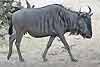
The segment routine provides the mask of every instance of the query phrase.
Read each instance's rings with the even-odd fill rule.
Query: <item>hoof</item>
[[[7,56],[7,60],[11,59],[9,58],[11,57]]]
[[[22,61],[20,62],[24,62],[24,59],[22,58],[18,60]]]
[[[43,62],[47,62],[49,60],[45,58],[44,60],[43,58]]]
[[[76,59],[72,59],[73,62],[78,62],[78,60]]]

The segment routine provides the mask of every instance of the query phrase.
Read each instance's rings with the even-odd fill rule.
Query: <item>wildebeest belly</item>
[[[56,35],[55,31],[47,29],[49,30],[47,31],[43,30],[38,28],[39,27],[34,27],[32,28],[27,30],[28,33],[32,36],[37,38],[49,36],[54,35]]]
[[[32,32],[27,32],[33,37],[39,38],[42,37],[51,36],[47,33],[44,33]]]
[[[56,33],[54,29],[51,25],[48,25],[47,22],[43,23],[41,22],[37,23],[39,22],[35,23],[34,21],[34,24],[32,24],[27,27],[25,28],[27,28],[27,32],[32,36],[37,38],[40,37],[44,37],[54,35],[56,35]]]

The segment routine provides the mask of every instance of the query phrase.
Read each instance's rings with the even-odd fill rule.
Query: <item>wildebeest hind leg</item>
[[[69,46],[65,39],[64,35],[59,35],[59,37],[64,45],[65,47],[65,49],[67,49],[70,56],[71,60],[76,62],[78,60],[74,59],[74,58],[71,53]]]
[[[16,33],[16,42],[15,43],[19,57],[19,60],[23,62],[24,60],[22,57],[20,50],[20,44],[22,39],[23,33]]]
[[[11,56],[12,52],[13,43],[16,37],[16,36],[15,32],[14,34],[10,35],[9,40],[9,52],[7,57],[8,61]]]
[[[43,61],[47,61],[46,56],[47,52],[51,45],[56,36],[51,36],[49,39],[47,46],[44,52],[42,57],[43,59]]]

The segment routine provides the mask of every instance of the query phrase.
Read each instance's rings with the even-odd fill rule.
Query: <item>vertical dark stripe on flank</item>
[[[44,17],[42,17],[41,24],[41,32],[43,32],[43,25]]]
[[[45,32],[45,27],[46,19],[45,18],[47,17],[44,16],[44,21],[45,19],[44,24],[43,22],[44,26],[43,27],[43,32]]]
[[[49,32],[50,28],[49,27],[49,23],[50,23],[47,18],[47,23],[48,31],[46,32]]]

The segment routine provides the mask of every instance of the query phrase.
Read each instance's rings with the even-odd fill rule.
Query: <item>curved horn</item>
[[[30,3],[26,0],[27,8],[31,8],[31,7]]]
[[[88,5],[89,10],[88,14],[90,14],[91,13],[91,9]]]

